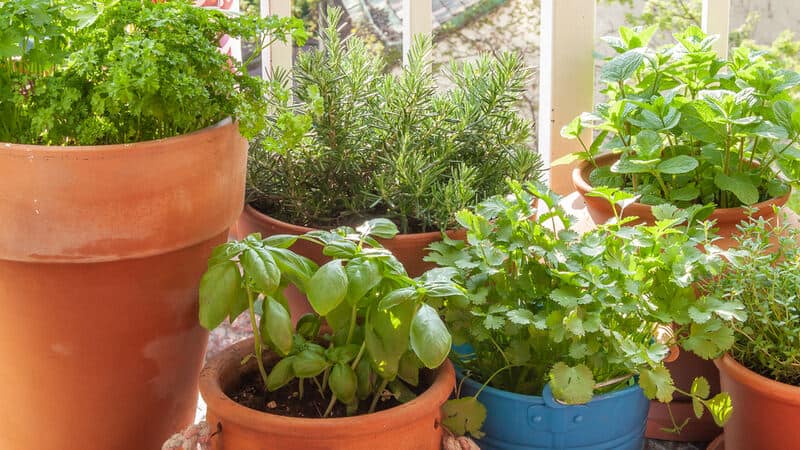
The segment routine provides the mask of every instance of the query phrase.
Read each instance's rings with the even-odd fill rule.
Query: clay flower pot
[[[247,146],[230,120],[188,135],[134,144],[76,147],[0,144],[0,324],[0,352],[8,362],[0,366],[0,398],[5,406],[0,413],[0,449],[69,450],[156,449],[173,433],[194,422],[197,380],[208,335],[198,323],[198,284],[212,248],[222,242],[242,208]]]
[[[427,253],[426,249],[430,244],[441,240],[441,233],[436,231],[424,233],[399,234],[392,239],[378,239],[381,244],[395,255],[404,266],[410,276],[415,278],[436,265],[422,260]],[[312,228],[290,224],[276,219],[257,210],[250,205],[246,205],[240,217],[233,227],[232,232],[237,239],[242,239],[252,233],[259,232],[264,237],[279,234],[287,234],[300,235],[315,230]],[[302,314],[311,311],[305,296],[298,291],[294,286],[290,285],[284,293],[289,303],[293,320],[296,321]],[[319,264],[323,264],[331,259],[322,254],[322,248],[318,245],[298,240],[290,249],[299,254],[307,257]],[[448,236],[453,239],[466,239],[466,233],[463,229],[447,231]]]
[[[238,384],[242,374],[257,370],[255,360],[250,359],[246,365],[241,364],[242,359],[253,351],[253,340],[249,339],[235,344],[222,352],[209,362],[200,375],[200,392],[207,405],[207,421],[214,431],[220,430],[211,440],[212,450],[306,450],[310,449],[343,450],[434,450],[440,449],[442,432],[440,407],[446,401],[453,389],[455,381],[454,369],[448,361],[434,373],[432,385],[415,399],[407,403],[375,413],[351,417],[322,419],[285,417],[257,411],[238,404],[226,395],[225,391],[234,388]]]
[[[738,363],[734,358],[727,354],[714,361],[720,371],[722,388],[730,394],[733,406],[733,412],[725,427],[724,448],[728,450],[779,449],[795,449],[800,447],[800,387],[784,384],[757,374]]]
[[[572,176],[573,184],[584,200],[588,211],[595,223],[604,223],[609,219],[615,217],[611,205],[604,199],[585,195],[593,190],[588,180],[593,167],[588,161],[582,161],[573,169]],[[725,250],[736,243],[732,237],[738,233],[736,225],[747,218],[744,208],[739,207],[733,208],[719,208],[712,213],[708,220],[715,220],[719,235],[722,239],[715,241],[717,245]],[[754,217],[762,217],[771,221],[776,224],[781,215],[776,216],[773,207],[782,208],[788,201],[790,193],[786,195],[752,205],[756,210]],[[651,223],[655,220],[652,214],[651,206],[636,202],[626,207],[622,212],[623,217],[637,216],[639,220],[632,223]],[[618,159],[620,155],[606,154],[596,158],[597,166],[607,166],[612,164]]]

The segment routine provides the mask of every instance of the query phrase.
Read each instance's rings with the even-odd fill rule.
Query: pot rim
[[[250,203],[246,203],[244,209],[244,213],[253,216],[259,220],[266,222],[277,228],[284,228],[290,230],[294,234],[304,234],[312,231],[316,231],[323,228],[313,228],[294,224],[282,221],[272,216],[262,212],[255,208]],[[391,239],[376,238],[380,242],[384,242],[389,240],[406,241],[421,240],[440,237],[443,231],[429,231],[431,232],[411,233],[399,233]],[[455,229],[449,229],[444,232],[451,238],[464,230],[460,228]]]
[[[231,117],[227,117],[214,124],[194,131],[165,138],[124,143],[105,144],[93,145],[67,145],[63,146],[57,145],[28,144],[0,142],[2,151],[27,155],[33,152],[46,154],[51,153],[57,154],[66,152],[97,153],[113,151],[117,151],[121,149],[135,151],[141,147],[145,149],[152,149],[155,144],[166,144],[173,145],[179,143],[184,140],[189,140],[196,139],[198,135],[209,133],[216,129],[233,125],[238,127],[238,122],[235,122]]]
[[[555,400],[547,383],[544,389],[543,395],[537,395],[521,394],[497,388],[487,385],[482,392],[487,392],[499,397],[517,401],[524,401],[545,404],[549,404],[544,394],[548,394],[557,405],[564,407],[576,406],[577,407],[584,406],[599,401],[631,395],[635,391],[640,391],[642,390],[638,383],[628,387],[603,394],[593,396],[591,400],[584,404],[568,405],[570,404],[563,404]],[[466,375],[459,369],[456,369],[457,383],[463,382],[471,385],[476,388],[480,388],[484,384]]]
[[[238,342],[226,348],[212,358],[202,370],[199,380],[199,390],[208,407],[208,411],[213,411],[220,418],[235,423],[243,428],[258,430],[268,430],[272,434],[293,436],[311,433],[324,434],[331,437],[364,435],[373,433],[374,429],[386,429],[387,423],[398,428],[416,421],[422,416],[419,412],[435,407],[436,412],[447,399],[452,391],[455,381],[453,365],[447,360],[436,370],[431,386],[413,400],[388,409],[369,414],[337,418],[300,418],[271,414],[251,409],[236,403],[223,392],[220,382],[221,373],[240,362],[244,357],[252,352],[254,337]]]
[[[759,374],[751,370],[734,359],[728,352],[713,361],[719,370],[736,382],[774,401],[794,405],[800,405],[800,387],[791,385],[777,381]]]
[[[587,161],[580,161],[572,171],[572,178],[573,184],[577,191],[583,196],[595,189],[588,181],[588,173],[594,167]],[[740,222],[741,218],[744,214],[745,207],[739,206],[740,207],[722,208],[716,208],[708,219],[715,220],[719,223],[723,223]],[[764,215],[771,212],[773,206],[782,207],[787,203],[792,193],[791,185],[788,193],[780,197],[772,198],[749,206],[746,208],[754,208],[757,210],[755,214],[756,217]],[[642,217],[642,213],[652,216],[651,211],[652,205],[646,205],[639,202],[635,202],[626,208],[627,215],[634,215]],[[612,153],[604,153],[595,158],[599,166],[609,165],[614,161],[619,158],[619,155]]]

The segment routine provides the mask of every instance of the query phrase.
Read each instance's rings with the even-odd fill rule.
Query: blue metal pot
[[[543,396],[531,396],[512,393],[487,386],[480,394],[479,399],[487,408],[488,414],[482,430],[487,434],[478,442],[482,450],[520,450],[543,449],[598,450],[642,450],[649,403],[638,385],[596,397],[585,405],[565,405],[557,402],[553,397],[549,385],[545,385]],[[461,396],[475,395],[482,384],[467,378],[462,382]],[[464,375],[458,372],[459,384]]]

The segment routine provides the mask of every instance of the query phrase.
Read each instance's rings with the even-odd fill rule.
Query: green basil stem
[[[358,309],[357,308],[358,305],[357,302],[353,305],[351,315],[350,324],[346,340],[346,344],[350,344],[353,335],[357,320],[357,313]]]
[[[377,401],[381,396],[383,392],[386,388],[389,382],[389,380],[384,378],[379,388],[376,392],[371,403],[368,413],[373,413],[377,405]]]
[[[299,395],[299,399],[302,400],[304,396],[304,378],[299,378],[299,386],[298,391]]]
[[[263,344],[256,318],[255,313],[253,294],[249,286],[246,286],[246,290],[248,299],[249,313],[252,327],[254,334],[256,359],[263,382],[266,390],[268,376],[265,369],[262,358],[263,350]]]

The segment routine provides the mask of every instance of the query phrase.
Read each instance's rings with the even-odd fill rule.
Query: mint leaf
[[[754,184],[750,177],[744,174],[737,174],[730,176],[720,173],[714,177],[714,183],[719,189],[733,193],[744,205],[751,205],[757,202],[759,198],[759,193],[757,188]]]

